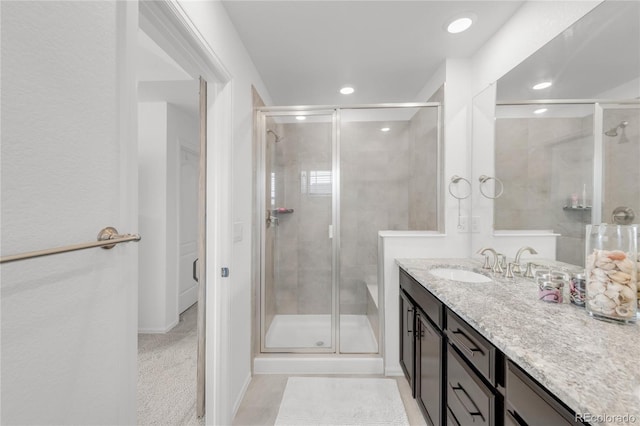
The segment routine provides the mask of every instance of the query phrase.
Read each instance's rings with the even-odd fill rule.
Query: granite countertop
[[[578,414],[588,413],[594,416],[607,416],[597,421],[592,417],[590,423],[594,425],[640,425],[640,324],[616,324],[598,320],[589,316],[584,309],[570,304],[557,304],[538,301],[537,286],[533,281],[521,278],[509,279],[495,276],[484,270],[494,281],[486,283],[466,283],[439,278],[429,273],[430,268],[449,267],[480,271],[481,262],[470,259],[397,259],[396,263],[458,315],[465,320],[507,356]]]

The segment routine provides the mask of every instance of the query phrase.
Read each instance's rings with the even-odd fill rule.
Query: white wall
[[[125,2],[1,2],[2,72],[1,216],[2,220],[2,255],[92,241],[103,226],[114,226],[121,232],[137,232],[137,211],[134,206],[137,195],[126,188],[137,188],[137,177],[130,166],[135,163],[134,126],[136,117],[134,74],[128,71],[131,48],[124,43],[134,33],[137,10]],[[106,251],[100,248],[5,264],[1,268],[1,372],[2,424],[134,424],[136,420],[137,274],[137,245],[131,242]]]
[[[223,325],[227,330],[227,355],[229,362],[228,368],[225,372],[228,376],[228,388],[221,390],[228,403],[228,411],[222,416],[221,423],[228,424],[238,406],[251,376],[252,347],[251,342],[252,326],[251,322],[252,298],[251,267],[252,169],[252,108],[251,85],[255,86],[266,104],[271,104],[270,97],[251,59],[248,55],[221,3],[216,1],[208,2],[179,1],[182,7],[232,76],[230,87],[233,105],[232,115],[233,153],[232,217],[229,218],[228,229],[233,229],[231,224],[236,223],[242,228],[243,240],[233,243],[227,265],[230,269],[230,277],[223,281],[228,286],[229,300],[229,325]]]
[[[139,124],[138,128],[139,194],[140,233],[145,236],[139,243],[139,296],[138,331],[146,333],[165,333],[179,322],[178,301],[178,278],[179,246],[178,240],[179,160],[179,140],[198,142],[198,123],[197,118],[172,104],[164,102],[140,102],[138,108]],[[197,151],[197,145],[192,148]]]

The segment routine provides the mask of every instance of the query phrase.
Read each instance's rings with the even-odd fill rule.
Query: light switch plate
[[[235,222],[233,225],[233,241],[235,242],[239,242],[243,240],[243,223],[241,222]]]

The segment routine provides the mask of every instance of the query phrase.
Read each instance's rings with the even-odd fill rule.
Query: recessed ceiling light
[[[473,18],[467,16],[459,17],[448,24],[447,29],[448,32],[453,34],[460,33],[470,28],[473,23]]]
[[[348,95],[354,93],[354,88],[350,86],[345,86],[341,88],[340,91],[341,94]]]
[[[384,127],[380,129],[383,132],[389,132],[390,130],[390,128],[388,127]]]
[[[296,119],[301,121],[306,120],[306,116],[296,116]]]
[[[545,81],[534,85],[532,88],[534,90],[540,90],[545,89],[553,85],[551,81]]]
[[[545,108],[541,108],[536,110],[535,109],[534,114],[541,114],[547,111],[549,109]]]

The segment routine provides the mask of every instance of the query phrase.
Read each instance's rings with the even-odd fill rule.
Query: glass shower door
[[[261,282],[262,324],[262,352],[335,352],[335,267],[332,228],[334,221],[334,166],[333,151],[335,120],[333,111],[307,112],[302,115],[298,112],[265,112],[261,120],[264,161],[264,219],[262,233],[264,272]]]

